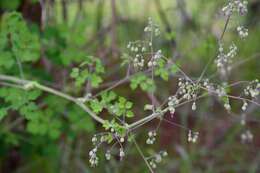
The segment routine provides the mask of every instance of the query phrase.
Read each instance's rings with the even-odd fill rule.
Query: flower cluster
[[[195,111],[196,109],[196,103],[194,101],[192,105],[192,110]]]
[[[208,88],[212,88],[211,87],[208,82],[208,80],[203,81],[195,83],[193,81],[184,79],[183,78],[179,78],[179,80],[178,84],[179,88],[176,95],[174,96],[170,96],[168,99],[168,108],[171,114],[174,114],[176,105],[177,105],[183,100],[191,100],[191,99],[195,100],[200,90],[200,86],[204,86]],[[196,104],[194,101],[192,105],[192,109],[194,112],[197,108]]]
[[[181,78],[179,78],[178,87],[179,85],[179,90],[178,94],[184,99],[188,100],[195,99],[197,95],[199,87],[200,84],[197,84],[192,81],[183,79]]]
[[[220,70],[225,72],[225,68],[227,67],[229,71],[230,70],[229,65],[230,64],[232,63],[232,59],[236,56],[237,52],[238,49],[234,43],[229,46],[229,50],[226,54],[224,51],[223,45],[221,43],[219,46],[219,53],[216,60],[216,64],[217,66]]]
[[[216,87],[215,91],[220,99],[224,102],[224,108],[228,111],[232,110],[231,109],[231,107],[229,101],[229,97],[227,95],[225,87],[223,87],[227,84],[225,83],[223,84],[224,86],[219,86],[221,85],[217,86],[217,89]]]
[[[169,154],[165,151],[162,151],[158,153],[147,159],[149,161],[149,165],[154,169],[156,168],[158,163],[162,162],[162,158],[167,156]]]
[[[190,130],[189,129],[188,138],[188,142],[196,143],[198,138],[199,132],[193,132]]]
[[[238,26],[237,29],[238,35],[241,36],[239,37],[243,39],[247,37],[248,35],[248,29],[243,26]]]
[[[157,65],[158,64],[158,60],[162,57],[162,53],[161,50],[156,51],[158,52],[153,53],[152,49],[153,43],[153,36],[157,36],[160,35],[160,30],[158,25],[153,22],[151,18],[149,18],[148,21],[148,25],[144,28],[144,32],[148,34],[148,38],[145,40],[138,40],[131,42],[128,43],[127,47],[131,54],[130,59],[128,57],[128,61],[126,62],[132,62],[134,67],[140,69],[144,68],[145,65],[149,66],[147,67],[152,67]],[[145,62],[145,58],[148,58],[146,57],[150,57],[150,60],[147,62]],[[147,52],[148,49],[152,51],[151,52]]]
[[[133,64],[135,68],[141,68],[141,70],[144,66],[144,58],[143,54],[146,50],[146,46],[145,42],[141,41],[137,41],[133,42],[129,42],[127,46],[127,47],[133,55]]]
[[[119,153],[120,160],[122,160],[125,155],[125,153],[123,149],[124,148],[120,148]]]
[[[247,96],[250,96],[252,98],[256,98],[260,93],[260,84],[257,78],[256,80],[255,80],[251,82],[250,83],[244,90],[244,94]]]
[[[239,15],[244,15],[246,14],[248,10],[247,11],[247,6],[248,2],[247,1],[235,0],[234,1],[230,1],[226,6],[222,8],[222,12],[223,11],[225,16],[229,16],[233,14],[233,12],[238,12]]]
[[[149,61],[147,65],[148,65],[148,67],[156,66],[157,65],[157,61],[161,58],[162,58],[162,52],[163,51],[159,50],[155,53],[154,57],[153,55],[150,61]]]
[[[96,143],[98,140],[96,135],[94,135],[91,140],[94,146],[95,144],[96,146]]]
[[[241,117],[240,124],[243,126],[247,125],[246,124],[246,114],[242,114]]]
[[[148,22],[148,27],[147,25],[144,29],[144,32],[150,32],[150,34],[154,34],[156,36],[160,35],[160,31],[159,26],[154,23],[151,17],[150,19],[149,17]]]
[[[247,130],[241,134],[241,139],[243,143],[250,142],[252,142],[253,138],[253,135],[250,130]]]
[[[228,102],[227,101],[224,105],[225,109],[228,111],[232,110],[231,109],[230,103]]]
[[[150,144],[148,145],[154,144],[154,143],[156,139],[156,135],[157,135],[155,131],[149,131],[148,133],[148,137],[146,141],[146,144]]]
[[[180,100],[179,102],[179,98],[178,100],[176,96],[170,96],[168,99],[168,107],[171,114],[174,114],[175,112],[175,107],[178,103],[179,105]]]
[[[96,146],[95,148],[90,151],[89,153],[89,157],[90,157],[89,161],[92,167],[94,167],[98,165],[99,158],[98,158],[96,154],[97,150]]]
[[[106,160],[110,160],[111,158],[111,154],[110,150],[107,150],[105,154],[105,156]]]
[[[244,111],[245,111],[248,105],[249,104],[245,101],[244,100],[243,105],[241,109]]]

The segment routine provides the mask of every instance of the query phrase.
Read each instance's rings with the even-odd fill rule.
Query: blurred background
[[[206,0],[40,0],[0,0],[0,18],[9,12],[15,11],[21,13],[31,33],[37,35],[40,52],[36,54],[37,60],[32,63],[24,63],[23,67],[26,78],[39,80],[44,84],[74,95],[81,95],[81,91],[75,91],[69,79],[69,74],[72,68],[84,61],[86,55],[92,55],[100,58],[105,66],[106,72],[103,76],[103,82],[99,89],[92,90],[93,94],[110,86],[113,81],[117,81],[124,77],[126,68],[121,66],[122,56],[127,51],[126,47],[129,41],[144,39],[144,29],[150,16],[158,25],[161,31],[160,37],[155,40],[155,47],[162,50],[163,54],[177,62],[184,72],[194,79],[198,78],[210,58],[216,57],[218,46],[217,41],[223,30],[225,23],[225,18],[221,13],[221,9],[228,2],[224,0],[212,1]],[[162,150],[167,150],[168,155],[154,172],[207,173],[255,173],[260,172],[260,138],[258,134],[260,127],[260,108],[250,104],[247,112],[242,114],[241,108],[242,102],[231,100],[233,114],[229,115],[218,100],[212,96],[197,101],[197,111],[191,111],[191,104],[187,104],[177,109],[174,118],[167,114],[165,118],[174,123],[162,121],[159,128],[157,141],[152,147],[148,147],[145,143],[149,129],[154,129],[159,124],[157,119],[135,130],[137,141],[146,155]],[[40,97],[36,101],[40,115],[46,117],[37,124],[28,128],[28,123],[20,111],[8,111],[8,115],[0,119],[0,172],[6,173],[13,172],[41,172],[45,173],[60,172],[64,173],[76,172],[137,173],[149,172],[140,155],[132,145],[126,146],[127,156],[123,162],[116,156],[110,161],[106,161],[100,152],[100,165],[96,168],[90,168],[88,153],[92,146],[90,139],[96,132],[103,131],[102,127],[87,116],[76,106],[69,102],[51,95],[44,94],[44,98]],[[245,17],[237,16],[232,17],[228,25],[224,38],[224,44],[229,45],[233,42],[238,46],[239,51],[233,63],[234,67],[225,82],[231,82],[253,80],[260,77],[260,0],[249,0],[248,7],[248,13]],[[114,91],[134,102],[135,120],[142,118],[144,114],[142,105],[149,103],[151,98],[147,93],[139,89],[131,91],[129,84],[125,83],[115,88]],[[174,75],[167,81],[156,79],[157,89],[155,93],[157,100],[162,102],[176,91],[176,84],[178,80]],[[178,126],[190,128],[200,132],[198,143],[190,145],[187,141],[187,130]],[[217,83],[223,82],[223,78],[217,74],[215,65],[211,64],[204,77],[215,77],[210,80]],[[241,143],[240,135],[245,129],[249,129],[255,137],[251,143]],[[249,35],[244,41],[238,38],[236,29],[239,24],[249,28]],[[0,70],[2,74],[19,75],[18,67],[6,68],[2,67],[0,62]],[[240,95],[243,90],[243,84],[230,88],[230,95]],[[240,125],[245,113],[246,115],[246,126]],[[0,61],[8,62],[1,54]],[[2,106],[6,104],[1,97],[0,103]],[[1,26],[7,21],[1,20]],[[15,29],[20,30],[18,24]],[[0,97],[4,95],[0,90]]]

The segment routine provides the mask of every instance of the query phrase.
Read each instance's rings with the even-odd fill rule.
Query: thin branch
[[[66,99],[73,102],[79,106],[85,111],[93,118],[97,121],[102,124],[106,121],[105,120],[99,117],[93,112],[83,103],[79,101],[78,100],[78,99],[62,92],[56,90],[40,84],[38,83],[34,83],[34,87],[46,92],[53,94]],[[11,82],[12,82],[19,85],[23,86],[27,84],[34,82],[32,81],[25,80],[10,76],[2,75],[0,75],[0,80]]]
[[[154,172],[148,162],[140,148],[135,139],[133,137],[133,142],[135,145],[135,146],[143,159],[145,162],[151,173],[155,173]]]

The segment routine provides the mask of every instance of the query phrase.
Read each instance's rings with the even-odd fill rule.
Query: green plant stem
[[[64,93],[48,87],[32,81],[20,79],[15,77],[4,75],[0,75],[0,80],[5,81],[12,82],[16,84],[24,86],[25,85],[30,83],[34,83],[34,87],[46,92],[53,94],[66,99],[73,102],[79,106],[93,118],[97,121],[102,124],[106,121],[105,120],[99,117],[93,112],[83,103],[77,100],[77,98],[71,96]]]
[[[62,92],[58,91],[54,89],[40,84],[36,82],[17,78],[12,76],[4,75],[0,75],[0,80],[3,81],[7,82],[11,82],[15,84],[21,88],[25,89],[24,85],[31,83],[33,83],[35,88],[37,88],[41,90],[58,96],[66,99],[73,102],[79,106],[86,112],[94,119],[99,122],[99,123],[104,124],[105,120],[99,117],[93,112],[85,104],[81,102],[76,98]],[[155,112],[133,123],[128,125],[126,123],[125,128],[130,130],[133,129],[141,124],[145,124],[156,118],[157,118],[161,116],[168,111],[168,108],[166,108],[159,112]],[[241,100],[245,100],[249,102],[253,103],[259,106],[260,106],[260,104],[259,103],[248,99],[230,95],[224,95],[230,98]],[[200,87],[200,88],[208,92],[201,95],[196,98],[197,99],[207,96],[209,92],[210,93],[217,94],[217,92],[212,90],[208,90],[208,89],[201,86]],[[190,102],[194,101],[196,99],[190,99],[175,106],[178,107]]]

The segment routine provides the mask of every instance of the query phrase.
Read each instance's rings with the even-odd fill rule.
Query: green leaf
[[[137,88],[139,85],[140,87],[143,91],[146,91],[151,92],[155,90],[155,86],[153,80],[147,77],[143,74],[138,74],[134,76],[130,81],[131,82],[130,85],[131,89],[133,90]]]
[[[128,110],[126,113],[126,115],[128,118],[132,118],[134,116],[133,112]]]
[[[172,64],[170,70],[172,74],[176,74],[174,73],[178,72],[179,69],[177,65],[176,64]]]
[[[77,68],[73,68],[71,73],[70,76],[70,77],[75,78],[77,78],[79,75],[79,69]]]
[[[101,100],[103,101],[100,101],[104,104],[108,104],[112,101],[116,99],[116,94],[114,92],[110,91],[111,92],[105,92],[101,94]]]
[[[99,76],[95,74],[92,74],[90,77],[91,84],[94,88],[98,87],[101,82],[102,84],[102,78]]]
[[[133,104],[132,102],[127,101],[126,106],[125,104],[126,108],[127,109],[131,109]]]
[[[110,129],[111,125],[110,127],[110,122],[107,120],[105,120],[105,123],[104,121],[103,126],[105,129],[106,130]]]
[[[76,105],[73,105],[69,107],[68,113],[69,125],[73,131],[77,132],[80,131],[84,130],[85,131],[90,132],[94,131],[95,127],[93,121],[90,116],[89,116],[85,114],[87,113],[80,109],[80,111]]]
[[[12,53],[8,51],[2,51],[2,53],[0,49],[1,54],[0,52],[0,67],[2,66],[6,68],[7,69],[11,68],[15,63],[15,61],[13,57],[12,58]]]
[[[0,108],[0,122],[7,114],[7,110],[9,109],[5,108]]]
[[[39,59],[40,55],[40,43],[38,35],[35,33],[30,31],[27,26],[25,21],[23,19],[21,14],[16,12],[13,12],[9,13],[5,13],[2,18],[0,28],[0,41],[1,39],[0,47],[0,51],[1,57],[6,56],[5,59],[9,59],[12,57],[12,59],[18,59],[22,62],[33,62]],[[7,61],[7,66],[9,66],[14,63],[9,60]],[[1,64],[3,64],[3,62],[0,63]]]
[[[100,113],[103,109],[103,105],[96,99],[92,100],[90,102],[90,107],[92,108],[93,112],[98,113]]]

